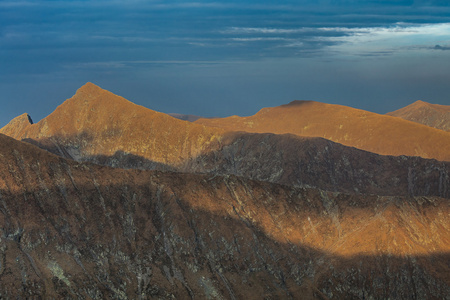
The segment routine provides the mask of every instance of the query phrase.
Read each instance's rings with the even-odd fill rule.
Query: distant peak
[[[22,131],[29,126],[33,124],[33,122],[30,116],[26,113],[25,113],[16,117],[10,121],[7,125],[0,129],[0,133],[7,135],[14,138],[19,138]]]
[[[29,114],[27,113],[23,113],[25,114],[22,114],[13,119],[12,121],[14,121],[27,124],[28,122],[31,126],[33,123],[33,122]]]
[[[88,82],[81,87],[82,88],[98,88],[102,89],[100,87],[95,84],[91,82]]]
[[[77,93],[82,92],[90,92],[88,93],[97,92],[105,91],[100,87],[98,86],[93,83],[89,82],[88,82],[85,84],[77,90]]]
[[[430,103],[420,100],[418,100],[412,104],[419,105],[429,105]]]
[[[287,104],[282,105],[280,105],[284,107],[295,106],[303,105],[307,104],[314,103],[314,101],[306,100],[294,100]]]

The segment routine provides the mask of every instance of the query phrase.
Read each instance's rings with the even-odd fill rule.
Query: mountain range
[[[351,108],[314,102],[294,102],[283,106],[263,109],[254,116],[205,119],[188,122],[136,105],[89,82],[45,118],[34,124],[27,113],[15,118],[0,131],[0,298],[49,298],[114,299],[141,298],[260,299],[265,298],[346,299],[445,299],[450,293],[450,133],[398,117],[380,115]]]

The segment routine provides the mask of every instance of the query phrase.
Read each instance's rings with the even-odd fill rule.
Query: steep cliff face
[[[422,101],[418,100],[412,104],[398,110],[386,114],[388,115],[402,118],[403,119],[422,124],[449,132],[450,130],[450,105],[442,105],[432,104]]]
[[[113,169],[90,164],[81,164],[52,155],[31,145],[0,135],[0,240],[0,289],[2,298],[28,298],[39,295],[43,298],[143,298],[257,299],[266,298],[318,299],[335,298],[359,299],[363,298],[442,299],[450,293],[449,260],[450,244],[449,199],[434,197],[388,197],[351,195],[311,189],[299,189],[232,176],[213,176],[134,170]]]
[[[232,116],[227,118],[207,119],[199,119],[194,123],[221,128],[230,131],[242,131],[258,133],[272,133],[281,134],[290,133],[307,137],[322,137],[341,144],[383,155],[394,155],[419,156],[425,158],[432,158],[443,161],[450,161],[450,133],[426,126],[390,116],[382,115],[338,105],[334,105],[310,101],[295,101],[289,104],[277,107],[265,108],[253,116],[245,117]]]

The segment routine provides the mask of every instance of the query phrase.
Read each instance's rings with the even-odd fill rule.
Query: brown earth
[[[384,155],[394,155],[419,156],[425,158],[432,158],[443,161],[450,161],[450,133],[423,125],[407,121],[402,119],[343,106],[310,101],[294,101],[289,104],[277,107],[263,108],[257,114],[247,117],[232,116],[227,118],[205,119],[198,119],[195,123],[224,129],[228,131],[242,131],[258,133],[272,133],[281,134],[290,133],[307,137],[322,137],[341,144]]]
[[[450,208],[448,199],[436,197],[387,197],[336,193],[313,189],[296,188],[232,176],[214,176],[152,171],[113,169],[92,164],[82,164],[53,155],[34,146],[0,135],[0,298],[39,298],[130,299],[146,298],[255,299],[330,299],[396,298],[401,299],[443,299],[450,294]]]
[[[397,117],[414,122],[439,129],[449,132],[450,130],[450,105],[444,105],[432,104],[419,100],[412,104],[398,110],[386,114],[388,115]]]

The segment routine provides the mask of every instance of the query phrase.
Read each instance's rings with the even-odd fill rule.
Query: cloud
[[[244,27],[232,27],[225,30],[221,31],[221,33],[228,34],[288,34],[299,33],[303,32],[310,31],[313,29],[311,28],[304,28],[292,29],[270,28],[266,28]]]
[[[446,46],[436,45],[433,47],[433,49],[438,50],[450,50],[450,46]]]
[[[333,50],[351,54],[361,54],[381,52],[384,53],[393,53],[410,49],[415,49],[420,50],[423,46],[434,45],[441,40],[450,40],[450,23],[432,24],[410,24],[400,23],[393,26],[383,27],[353,28],[335,28],[336,31],[341,31],[347,33],[343,36],[335,37],[317,37],[319,40],[336,42],[335,45],[330,46]]]
[[[419,51],[423,51],[431,48],[441,50],[448,50],[447,46],[440,46],[440,41],[450,41],[450,23],[422,24],[397,23],[389,26],[357,27],[345,27],[341,26],[329,27],[272,28],[264,27],[232,27],[220,32],[225,35],[239,35],[230,39],[235,41],[246,42],[262,41],[273,42],[278,42],[277,48],[298,48],[315,49],[323,55],[335,55],[340,53],[345,55],[366,56],[388,56],[403,51],[414,50]]]

